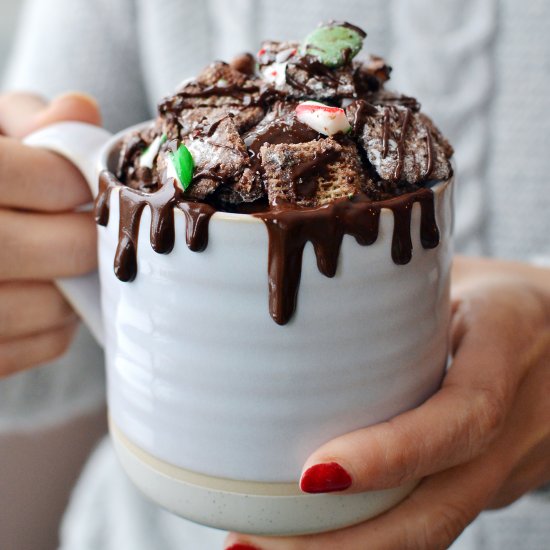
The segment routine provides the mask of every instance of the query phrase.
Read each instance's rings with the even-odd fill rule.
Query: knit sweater
[[[458,251],[521,259],[550,256],[550,187],[546,180],[550,171],[550,157],[545,150],[550,121],[549,73],[550,43],[545,37],[550,19],[550,4],[544,0],[530,0],[528,4],[511,0],[342,0],[335,2],[280,0],[28,0],[23,13],[21,27],[4,83],[4,89],[37,91],[49,97],[72,88],[87,91],[99,99],[107,128],[114,131],[153,116],[158,98],[171,92],[182,79],[194,74],[212,59],[226,59],[243,50],[256,51],[261,38],[299,38],[323,19],[350,20],[367,30],[366,50],[385,56],[394,67],[391,84],[400,91],[420,98],[425,109],[455,145],[458,170],[456,242]],[[59,363],[0,382],[0,428],[31,425],[82,412],[102,400],[103,393],[100,352],[90,341],[80,342]],[[539,548],[540,537],[529,547],[521,537],[522,548]],[[70,543],[71,550],[100,548]],[[543,536],[550,535],[550,526],[541,526]],[[104,549],[113,548],[106,534]],[[108,464],[109,446],[102,451]],[[484,540],[483,549],[494,548]],[[143,548],[138,541],[132,548]]]

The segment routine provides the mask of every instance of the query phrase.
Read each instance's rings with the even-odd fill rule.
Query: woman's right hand
[[[90,212],[75,212],[75,208],[91,201],[91,196],[83,176],[70,162],[54,153],[24,145],[20,140],[26,135],[52,123],[70,120],[99,124],[101,119],[97,105],[91,98],[80,94],[66,94],[47,103],[37,96],[26,94],[8,94],[0,97],[0,378],[49,361],[63,354],[71,343],[79,319],[53,283],[56,278],[83,275],[97,268],[95,226]]]

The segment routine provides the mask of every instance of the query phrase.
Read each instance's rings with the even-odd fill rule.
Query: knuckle
[[[434,528],[429,521],[423,519],[413,522],[404,522],[397,538],[398,539],[392,546],[392,548],[398,548],[401,550],[435,550],[440,547],[434,545]]]
[[[423,441],[421,436],[402,429],[394,422],[390,420],[388,423],[394,433],[393,441],[399,441],[399,445],[386,445],[384,475],[390,478],[391,486],[399,486],[407,482],[418,478],[421,467],[421,461]]]
[[[414,522],[404,522],[400,531],[398,545],[394,547],[403,550],[447,550],[453,542],[473,519],[472,514],[468,512],[468,507],[461,504],[447,501],[441,502],[439,506],[421,518],[417,518]]]
[[[484,441],[488,444],[496,434],[504,422],[507,409],[505,392],[497,387],[492,388],[482,388],[478,389],[476,399],[477,403],[474,412],[476,420],[476,432],[474,435],[476,439]]]
[[[471,507],[461,503],[447,501],[440,506],[437,515],[432,522],[426,522],[425,526],[425,536],[428,543],[424,548],[444,549],[448,548],[451,544],[469,524],[473,518]]]

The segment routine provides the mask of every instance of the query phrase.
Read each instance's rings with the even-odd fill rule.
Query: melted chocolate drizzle
[[[401,119],[402,126],[401,127],[401,132],[399,138],[397,142],[397,164],[395,168],[393,176],[395,181],[399,181],[404,167],[404,146],[407,132],[411,118],[411,110],[407,108],[406,109]]]
[[[425,127],[426,135],[427,157],[427,166],[425,171],[423,175],[423,179],[428,179],[433,171],[434,165],[434,158],[433,139],[430,131],[428,127]]]
[[[292,71],[288,68],[295,68],[304,71],[307,76],[307,81],[314,79],[320,81],[325,86],[336,90],[342,84],[337,74],[327,66],[322,63],[313,56],[307,54],[296,58],[290,62],[286,69],[285,75],[286,81],[289,85],[307,94],[311,94],[315,95],[315,91],[310,88],[305,82],[301,82],[293,76]]]
[[[374,203],[365,195],[360,194],[350,199],[342,199],[318,208],[301,208],[284,203],[251,215],[263,220],[268,230],[269,242],[268,277],[270,315],[280,325],[286,324],[295,312],[301,275],[303,249],[307,242],[312,242],[320,272],[329,278],[335,276],[343,235],[352,235],[360,245],[365,246],[375,243],[378,236],[381,208],[392,210],[394,221],[391,252],[392,260],[399,265],[407,264],[412,258],[411,216],[414,203],[418,202],[421,207],[420,235],[422,246],[427,249],[437,247],[440,237],[435,218],[434,195],[430,188],[421,188],[415,192]],[[170,180],[155,193],[147,193],[126,187],[111,172],[105,171],[100,174],[100,186],[95,205],[95,217],[98,225],[107,226],[109,219],[109,201],[112,190],[120,186],[120,212],[119,239],[114,264],[115,275],[122,281],[133,281],[137,272],[137,242],[142,211],[147,204],[151,210],[151,222],[150,239],[156,253],[169,253],[174,245],[174,207],[180,208],[186,219],[186,242],[191,251],[201,252],[207,247],[209,220],[216,210],[208,204],[182,200],[179,188]],[[319,170],[320,164],[312,164],[307,170]]]
[[[109,220],[109,202],[112,190],[116,187],[120,187],[119,209],[120,213],[119,232],[119,240],[114,261],[114,270],[118,279],[125,282],[133,281],[137,273],[137,247],[141,215],[145,206],[149,206],[151,213],[150,242],[154,251],[160,254],[166,254],[172,251],[175,240],[174,215],[173,211],[175,206],[182,210],[186,218],[186,242],[190,250],[198,252],[206,248],[208,240],[208,221],[215,211],[209,204],[191,202],[182,200],[182,194],[173,179],[169,179],[156,192],[148,193],[125,186],[110,172],[104,171],[100,174],[98,195],[95,205],[95,217],[97,225],[106,226]]]
[[[397,163],[393,175],[394,181],[399,181],[403,172],[404,164],[404,149],[407,132],[411,121],[412,110],[406,106],[403,114],[393,106],[387,106],[384,111],[382,141],[382,157],[386,158],[388,154],[389,150],[390,128],[392,111],[397,113],[401,126],[401,130],[399,136],[396,140]],[[428,171],[427,176],[432,170],[432,156],[431,151],[432,145],[431,138],[428,143]],[[430,131],[426,128],[428,135]]]
[[[382,157],[385,158],[387,157],[389,146],[390,119],[390,109],[386,107],[384,114],[383,126],[382,147]]]
[[[360,38],[364,38],[368,35],[365,31],[357,26],[345,21],[330,20],[327,24],[321,26],[334,27],[344,27],[354,31],[362,37]]]
[[[198,86],[198,89],[190,90],[182,90],[173,96],[164,99],[158,106],[159,113],[162,115],[171,116],[181,113],[184,109],[194,108],[205,105],[195,104],[184,100],[188,99],[218,97],[231,97],[237,101],[233,104],[225,104],[226,107],[232,106],[245,107],[257,104],[261,100],[254,101],[252,95],[261,92],[260,87],[255,85],[243,85],[231,84],[233,85],[221,86],[216,85],[208,86]],[[212,105],[205,104],[207,107]]]
[[[318,186],[318,178],[326,173],[329,164],[339,157],[339,153],[335,150],[329,150],[317,155],[310,160],[294,165],[290,170],[290,183],[295,195],[309,198],[316,194]]]
[[[394,219],[391,253],[393,261],[400,266],[406,264],[412,259],[411,220],[412,208],[415,202],[419,202],[421,207],[421,244],[426,249],[435,248],[439,242],[439,232],[435,219],[434,195],[431,189],[422,188],[412,193],[379,202],[373,202],[363,195],[337,201],[322,207],[310,209],[300,209],[282,205],[269,211],[253,214],[263,220],[267,227],[269,238],[269,258],[268,262],[270,315],[277,323],[283,325],[289,321],[295,311],[300,280],[303,250],[307,241],[313,244],[319,271],[327,277],[333,277],[336,272],[342,240],[345,234],[352,235],[361,246],[372,245],[377,240],[381,209],[386,208],[392,211]]]
[[[251,155],[250,166],[253,172],[259,172],[261,169],[261,160],[260,149],[266,142],[272,145],[279,144],[296,144],[314,140],[319,137],[319,133],[297,120],[293,113],[281,118],[280,118],[265,126],[255,129],[251,131],[243,137],[245,145]]]
[[[362,133],[368,117],[376,115],[378,111],[376,109],[373,105],[364,100],[359,100],[355,102],[356,106],[354,117],[353,126],[354,135],[359,137]]]

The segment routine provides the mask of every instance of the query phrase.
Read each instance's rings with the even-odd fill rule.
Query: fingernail
[[[331,462],[314,465],[305,471],[300,481],[300,486],[301,490],[307,493],[325,493],[344,490],[350,487],[352,483],[351,477],[345,469],[335,462]]]
[[[231,546],[226,548],[225,550],[261,550],[257,547],[254,547],[247,544],[240,543],[236,543]]]
[[[97,99],[93,96],[87,93],[80,91],[67,91],[55,97],[54,100],[71,99],[82,99],[89,102],[94,104],[98,108],[99,106]]]

